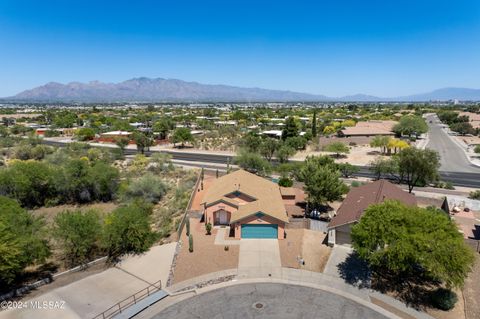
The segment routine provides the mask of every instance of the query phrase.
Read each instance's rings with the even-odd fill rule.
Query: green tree
[[[133,139],[135,142],[137,147],[137,151],[141,153],[142,154],[144,154],[145,150],[149,150],[150,146],[152,146],[154,143],[153,139],[145,134],[145,133],[136,131],[138,132],[133,132]]]
[[[75,135],[79,141],[85,141],[92,140],[95,136],[95,131],[91,128],[79,128],[79,129],[75,131]]]
[[[4,284],[8,286],[21,274],[28,265],[44,262],[46,258],[50,255],[50,250],[47,239],[44,220],[31,214],[22,208],[16,201],[0,195],[0,283]]]
[[[280,144],[276,139],[272,138],[265,138],[260,145],[259,149],[260,153],[267,161],[271,162],[272,158]]]
[[[351,235],[354,249],[358,252],[359,256],[368,262],[371,268],[380,275],[387,272],[401,278],[416,277],[420,271],[427,276],[445,283],[449,287],[461,287],[472,266],[474,259],[471,249],[465,245],[463,238],[454,222],[445,214],[426,209],[406,206],[396,201],[385,201],[384,203],[373,205],[367,208],[359,223],[352,227]]]
[[[437,152],[429,149],[424,150],[413,147],[409,147],[400,151],[396,156],[395,160],[398,166],[398,174],[400,175],[400,179],[404,181],[408,186],[410,194],[415,186],[421,184],[426,184],[437,180],[439,175],[438,170],[440,166],[440,157]]]
[[[194,137],[193,136],[188,128],[177,128],[174,133],[172,139],[173,144],[174,142],[174,146],[177,143],[181,143],[181,147],[183,148],[187,142],[192,142],[194,141]]]
[[[303,150],[306,148],[307,142],[308,142],[306,138],[302,136],[297,136],[295,137],[290,137],[285,140],[284,144],[296,150]]]
[[[339,163],[341,164],[337,164],[337,166],[339,170],[344,178],[348,178],[350,177],[359,171],[359,167],[353,165],[349,163]]]
[[[103,236],[103,244],[111,261],[115,261],[121,256],[125,254],[140,254],[148,251],[157,238],[157,234],[150,228],[151,220],[149,213],[145,208],[133,204],[118,208],[106,217]]]
[[[375,175],[375,179],[378,180],[385,176],[390,176],[394,175],[397,171],[396,163],[393,161],[389,159],[384,159],[380,157],[379,157],[370,163],[369,170]]]
[[[123,157],[125,148],[127,147],[130,141],[130,139],[125,137],[120,137],[115,139],[115,143],[119,148],[121,152],[122,157]]]
[[[350,151],[349,147],[343,143],[341,142],[332,142],[324,147],[324,150],[328,152],[332,152],[335,153],[337,158],[340,157],[341,154],[348,154]]]
[[[316,119],[317,110],[315,109],[313,114],[312,127],[312,135],[313,137],[317,137],[317,117]]]
[[[263,175],[268,174],[271,170],[271,166],[269,162],[263,158],[259,154],[243,151],[241,151],[235,158],[235,163],[244,169],[248,171],[259,175]]]
[[[0,169],[0,194],[6,195],[19,201],[23,206],[31,208],[45,205],[46,200],[55,196],[56,192],[54,181],[58,173],[49,165],[43,162],[33,161],[15,161],[10,166]]]
[[[154,123],[153,127],[153,131],[155,132],[159,132],[160,134],[160,138],[162,139],[166,139],[168,135],[169,132],[174,129],[175,125],[173,121],[170,119],[166,117],[162,117],[161,119]]]
[[[370,145],[372,147],[378,147],[381,149],[381,153],[383,154],[385,153],[389,143],[390,139],[390,137],[386,136],[376,136],[371,140]]]
[[[276,154],[276,156],[279,162],[282,163],[287,163],[290,157],[292,157],[296,152],[297,151],[293,148],[287,145],[282,145],[281,147],[277,149]]]
[[[428,131],[428,127],[425,121],[422,117],[418,116],[411,115],[407,115],[400,118],[399,123],[394,126],[393,130],[396,134],[400,136],[405,135],[410,136],[414,135],[418,137],[420,135]]]
[[[304,164],[301,168],[299,174],[299,179],[305,183],[304,188],[308,196],[308,202],[316,206],[322,205],[329,201],[334,201],[340,199],[343,194],[347,192],[348,188],[340,179],[340,174],[336,168],[336,166],[322,157],[309,156],[306,159]]]
[[[468,134],[474,134],[475,132],[475,130],[469,122],[457,122],[459,123],[454,123],[450,125],[450,129],[453,131],[454,131],[463,136],[467,135]]]
[[[285,121],[285,125],[282,132],[282,139],[285,140],[290,137],[295,137],[299,135],[299,126],[297,122],[294,117],[290,116]]]
[[[246,151],[251,152],[256,152],[260,151],[260,148],[263,143],[263,141],[261,137],[257,135],[252,133],[248,133],[241,141],[241,147],[243,147]]]
[[[62,249],[64,255],[70,266],[74,266],[88,261],[94,254],[97,249],[102,230],[98,213],[94,209],[86,212],[78,211],[65,211],[55,216],[54,223],[54,229],[53,233],[59,244]]]

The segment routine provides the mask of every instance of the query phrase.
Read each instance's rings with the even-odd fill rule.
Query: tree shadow
[[[337,265],[339,272],[341,278],[347,283],[356,287],[361,288],[370,288],[371,283],[370,276],[370,271],[368,266],[366,262],[361,259],[356,252],[351,252],[343,262]]]
[[[432,307],[432,294],[437,288],[441,286],[441,282],[424,275],[424,272],[420,270],[414,273],[406,273],[402,274],[394,273],[389,273],[387,270],[377,269],[373,273],[372,288],[382,293],[392,294],[407,305],[418,310],[424,310],[429,307]]]

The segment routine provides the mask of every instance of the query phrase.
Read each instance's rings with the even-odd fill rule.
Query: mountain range
[[[171,102],[175,101],[180,102],[262,102],[269,101],[276,102],[303,101],[348,101],[369,102],[392,101],[430,101],[463,100],[476,101],[480,100],[480,89],[456,88],[445,88],[426,93],[390,98],[385,98],[361,94],[352,95],[341,97],[331,97],[320,95],[280,90],[273,90],[258,88],[246,88],[224,85],[201,84],[196,82],[188,82],[175,79],[152,78],[140,77],[117,83],[106,83],[95,81],[86,83],[76,82],[65,84],[53,82],[28,90],[23,91],[12,97],[4,98],[12,101],[69,102]]]

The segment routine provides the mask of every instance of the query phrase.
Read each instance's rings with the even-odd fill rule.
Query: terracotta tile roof
[[[261,212],[274,218],[284,222],[288,222],[288,217],[286,211],[278,185],[266,179],[243,170],[236,171],[218,178],[209,188],[203,200],[207,205],[218,201],[226,197],[224,196],[238,191],[255,199],[255,200],[239,206],[238,210],[232,215],[231,222],[234,222],[243,219],[256,213]]]
[[[333,228],[358,221],[364,213],[364,211],[369,205],[381,203],[386,200],[392,199],[397,200],[407,205],[416,206],[416,200],[415,196],[403,190],[386,180],[380,180],[358,187],[352,187],[342,204],[339,208],[336,215],[329,224],[327,228]]]

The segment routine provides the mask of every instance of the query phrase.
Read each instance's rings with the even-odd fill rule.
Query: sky
[[[135,77],[172,78],[209,84],[218,84],[288,90],[325,95],[334,97],[360,93],[389,97],[427,92],[438,88],[455,87],[480,88],[480,0],[357,0],[277,1],[264,0],[207,0],[197,1],[175,0],[119,0],[43,1],[0,0],[0,96],[9,96],[51,81],[63,83],[92,81],[119,82]]]

